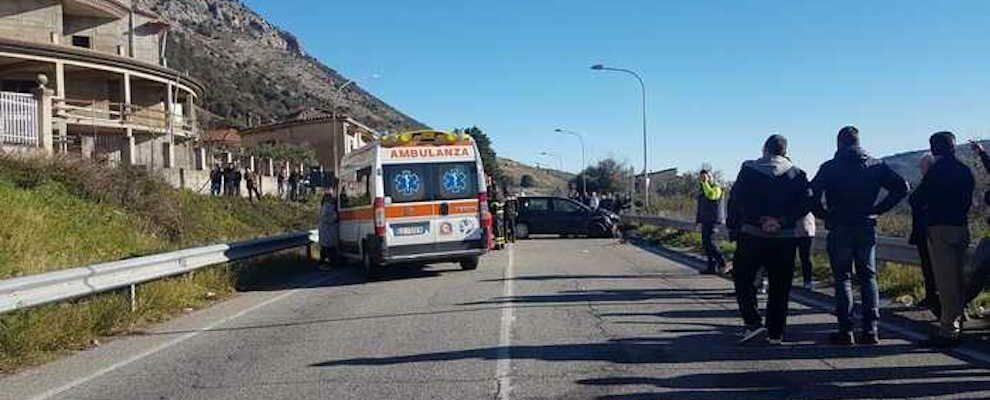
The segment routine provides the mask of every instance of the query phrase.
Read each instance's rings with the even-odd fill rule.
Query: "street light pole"
[[[580,173],[582,177],[582,195],[587,195],[587,178],[586,174],[587,170],[586,156],[586,152],[585,143],[583,137],[580,133],[573,131],[557,128],[555,132],[568,135],[576,136],[579,140],[581,146],[582,152],[582,164]]]
[[[537,154],[548,157],[556,158],[558,161],[558,166],[560,170],[564,169],[564,165],[563,157],[559,154],[547,151],[544,151]]]
[[[639,74],[629,69],[609,67],[601,64],[592,65],[591,70],[599,70],[621,72],[629,74],[636,78],[641,87],[642,103],[642,118],[643,140],[643,156],[644,196],[644,209],[649,203],[650,192],[649,187],[647,140],[647,119],[646,96],[646,89],[644,81]]]

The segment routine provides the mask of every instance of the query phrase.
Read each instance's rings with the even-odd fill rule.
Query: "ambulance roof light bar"
[[[380,138],[383,147],[395,147],[426,146],[465,145],[472,144],[473,140],[471,136],[465,133],[459,133],[430,130],[419,130],[415,131],[410,131],[397,134],[392,134],[386,135]]]

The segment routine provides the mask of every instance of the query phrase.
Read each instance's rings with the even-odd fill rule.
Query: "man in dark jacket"
[[[836,311],[839,329],[830,336],[834,344],[851,345],[857,343],[853,333],[853,307],[852,278],[854,265],[861,291],[862,313],[862,332],[860,342],[866,344],[878,344],[879,297],[876,270],[875,251],[877,239],[876,228],[876,217],[889,211],[907,195],[908,187],[906,181],[882,161],[872,158],[860,146],[858,128],[847,126],[840,130],[837,136],[837,151],[834,158],[822,164],[812,183],[814,194],[814,212],[817,217],[825,220],[828,231],[827,247],[836,288]],[[881,189],[885,189],[888,193],[881,202],[877,202]]]
[[[718,225],[724,224],[725,220],[723,205],[724,201],[723,190],[712,177],[709,171],[703,169],[699,174],[699,192],[697,198],[696,223],[701,226],[702,243],[707,259],[708,268],[704,273],[713,274],[719,274],[726,266],[726,262],[720,250],[715,243],[714,238],[715,231]]]
[[[971,207],[974,187],[974,178],[971,169],[955,157],[955,136],[949,132],[937,132],[930,137],[931,152],[937,159],[910,198],[910,204],[927,210],[927,222],[928,244],[931,257],[932,267],[941,304],[941,315],[939,319],[939,332],[924,344],[933,347],[951,347],[959,344],[964,304],[963,268],[969,243],[968,213]]]
[[[210,172],[210,176],[211,194],[214,196],[219,196],[221,193],[223,181],[223,171],[222,173],[219,163],[212,168]]]
[[[928,248],[927,221],[927,210],[912,203],[911,209],[912,217],[912,229],[909,236],[909,243],[915,246],[918,250],[920,265],[923,274],[925,297],[918,305],[929,309],[936,317],[940,317],[940,302],[931,263],[930,253]],[[922,178],[926,175],[931,166],[934,161],[934,157],[930,154],[926,154],[920,161],[919,166]]]
[[[805,172],[794,166],[786,156],[787,141],[783,136],[773,135],[764,143],[763,158],[744,162],[729,197],[729,214],[727,225],[738,243],[735,257],[734,280],[737,300],[746,328],[740,343],[748,342],[766,332],[768,344],[780,344],[783,339],[788,311],[789,295],[794,273],[797,241],[795,227],[810,210],[812,194]],[[769,281],[765,329],[759,313],[754,279],[761,267],[766,269]]]

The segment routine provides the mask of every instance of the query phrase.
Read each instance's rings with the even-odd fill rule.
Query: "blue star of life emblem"
[[[421,183],[418,175],[409,170],[403,170],[397,175],[395,177],[393,181],[396,191],[406,196],[409,196],[419,192]]]
[[[465,192],[467,189],[467,175],[461,168],[455,168],[457,169],[452,169],[445,172],[442,178],[442,183],[446,192],[453,194],[459,194]]]

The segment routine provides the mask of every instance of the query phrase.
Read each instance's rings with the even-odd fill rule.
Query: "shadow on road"
[[[497,297],[489,300],[465,303],[459,305],[507,304],[575,302],[587,303],[592,302],[622,302],[667,299],[681,300],[685,299],[700,300],[720,300],[733,299],[733,291],[724,289],[712,289],[649,288],[645,289],[618,289],[596,290],[577,290],[563,291],[556,294],[516,296],[510,297]]]
[[[647,377],[615,377],[584,379],[576,381],[581,385],[602,386],[652,386],[662,390],[654,393],[646,392],[599,396],[602,400],[649,399],[681,399],[704,400],[749,399],[818,399],[833,400],[871,398],[926,398],[931,397],[977,395],[990,389],[990,381],[973,379],[989,377],[990,373],[983,371],[975,371],[965,365],[940,365],[936,366],[907,366],[872,368],[792,370],[765,372],[713,372],[686,374],[667,378]]]

